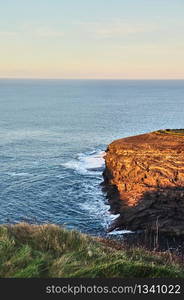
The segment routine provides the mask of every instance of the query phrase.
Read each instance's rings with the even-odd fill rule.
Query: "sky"
[[[0,78],[72,78],[79,79],[83,78],[108,79],[184,79],[184,0],[71,0],[0,0]]]

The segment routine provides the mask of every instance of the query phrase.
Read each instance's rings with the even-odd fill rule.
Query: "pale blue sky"
[[[121,78],[125,79],[134,78],[184,78],[184,0],[179,0],[95,0],[91,1],[85,0],[9,0],[4,1],[0,0],[0,77],[70,78]]]

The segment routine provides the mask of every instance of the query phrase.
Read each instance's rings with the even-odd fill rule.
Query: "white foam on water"
[[[57,178],[61,179],[65,179],[65,175],[56,175]]]
[[[119,214],[110,214],[109,219],[110,217],[111,221],[113,221],[119,217],[121,215]]]
[[[105,230],[109,227],[111,223],[115,221],[119,216],[119,214],[112,214],[110,211],[110,205],[106,204],[101,189],[99,185],[95,186],[89,181],[84,183],[81,192],[86,200],[83,202],[78,204],[82,210],[88,214],[90,219],[96,220],[100,220],[101,223]],[[104,156],[105,156],[105,152],[101,150],[94,151],[83,153],[78,154],[76,158],[67,162],[61,165],[67,168],[75,170],[78,174],[86,176],[91,175],[98,177],[102,176],[102,172],[105,165]],[[107,234],[112,235],[119,235],[127,233],[131,233],[131,231],[125,230],[115,230]],[[99,179],[102,181],[102,178]]]
[[[11,173],[6,173],[10,176],[14,176],[12,177],[17,176],[23,177],[26,176],[31,176],[33,175],[28,173],[22,172],[18,173],[14,172],[9,172]]]
[[[115,230],[113,231],[108,233],[108,235],[119,235],[133,233],[132,231],[128,230]]]
[[[109,211],[110,207],[107,203],[106,205],[102,198],[102,195],[98,194],[95,189],[94,193],[94,197],[90,199],[88,199],[82,203],[79,204],[82,210],[88,212],[90,218],[100,220],[102,221],[100,221],[102,225],[105,229],[106,230],[110,225],[119,215],[114,215]]]
[[[105,152],[100,150],[101,151],[94,151],[83,153],[78,154],[76,158],[70,161],[63,164],[62,165],[67,168],[73,169],[79,173],[79,174],[86,175],[92,175],[96,172],[98,172],[100,175],[102,172],[102,170],[101,170],[104,166],[104,158]]]

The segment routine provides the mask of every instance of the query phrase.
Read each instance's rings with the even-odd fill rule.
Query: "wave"
[[[109,231],[108,235],[120,235],[134,233],[133,231],[127,230],[115,230],[110,232]]]
[[[99,185],[102,180],[102,172],[104,168],[105,164],[104,158],[105,152],[101,149],[97,149],[83,153],[79,153],[76,158],[69,161],[61,165],[65,167],[65,168],[74,170],[78,175],[84,175],[84,179],[82,180],[80,192],[80,196],[82,197],[83,201],[78,201],[78,207],[89,216],[89,220],[93,219],[97,221],[98,224],[99,220],[101,225],[106,231],[112,223],[119,217],[119,214],[112,214],[110,210],[110,205],[106,201],[102,191]],[[112,236],[127,234],[132,232],[128,230],[114,230],[111,232],[106,232],[107,235],[114,235]]]
[[[69,161],[61,165],[67,168],[75,170],[77,172],[82,175],[94,175],[94,173],[99,173],[100,176],[104,168],[105,163],[104,162],[104,158],[105,152],[101,150],[94,150],[92,151],[83,153],[79,153],[75,159]]]
[[[8,173],[6,174],[10,176],[11,176],[15,177],[13,176],[18,176],[22,177],[27,176],[25,177],[29,176],[32,176],[32,174],[23,172],[18,173],[20,172],[16,173],[17,172],[10,172]]]

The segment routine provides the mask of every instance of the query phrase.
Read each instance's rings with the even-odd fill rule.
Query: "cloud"
[[[17,36],[17,32],[12,32],[14,31],[10,32],[12,31],[0,31],[0,37],[9,37],[7,38],[12,37],[16,37]]]
[[[140,33],[145,32],[145,28],[142,26],[138,25],[134,26],[129,24],[113,24],[112,26],[100,27],[96,29],[96,35],[99,37],[104,38],[108,38],[124,36]]]
[[[45,28],[39,28],[41,29],[37,29],[36,34],[37,36],[45,38],[59,38],[64,36],[64,33],[61,31],[56,31],[51,29]]]
[[[23,36],[30,37],[49,38],[60,38],[64,36],[64,32],[59,30],[58,31],[53,29],[49,28],[42,27],[32,28],[28,26],[24,26],[26,27],[23,27],[17,31],[0,31],[0,38],[17,38],[15,37],[22,38]]]
[[[83,30],[87,31],[92,35],[98,38],[106,39],[111,38],[122,37],[135,34],[142,33],[152,32],[156,30],[157,30],[156,26],[151,25],[149,26],[146,24],[138,24],[134,23],[126,22],[122,20],[112,20],[108,22],[107,21],[91,22],[80,22],[79,24],[84,28]]]

